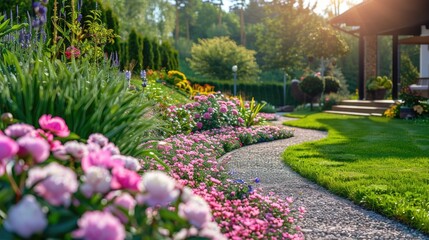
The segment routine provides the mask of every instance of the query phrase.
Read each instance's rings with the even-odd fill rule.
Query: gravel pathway
[[[333,195],[323,188],[307,180],[294,172],[282,162],[281,155],[286,148],[293,145],[324,138],[328,134],[324,132],[295,128],[288,128],[294,130],[294,137],[287,139],[247,146],[229,153],[221,158],[230,157],[228,169],[235,172],[238,179],[249,180],[258,177],[262,180],[259,186],[266,192],[272,191],[281,198],[292,196],[295,200],[295,206],[305,206],[307,210],[304,220],[301,225],[307,239],[339,239],[343,240],[354,239],[429,239],[429,237],[421,233],[373,212],[365,210],[349,201]],[[283,121],[288,119],[282,117],[279,121],[275,122],[278,126]]]

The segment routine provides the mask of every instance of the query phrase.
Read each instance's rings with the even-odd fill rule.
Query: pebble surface
[[[327,136],[326,132],[287,127],[295,133],[292,138],[247,146],[228,153],[220,159],[228,158],[227,170],[234,172],[234,178],[239,178],[248,181],[257,177],[262,181],[257,186],[262,188],[264,192],[273,192],[281,198],[293,197],[295,206],[304,206],[307,210],[304,220],[300,224],[306,239],[327,239],[331,240],[338,239],[344,240],[365,239],[381,239],[385,240],[408,239],[429,239],[429,236],[423,234],[404,225],[362,208],[345,199],[336,196],[319,186],[300,176],[283,163],[281,156],[287,147],[305,142],[318,140]],[[280,117],[279,121],[273,123],[279,125],[288,118]]]

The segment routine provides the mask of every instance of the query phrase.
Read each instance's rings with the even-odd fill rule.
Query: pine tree
[[[156,69],[154,67],[154,53],[152,43],[150,39],[146,37],[143,40],[143,50],[144,68]]]
[[[139,73],[141,69],[142,58],[141,57],[140,45],[139,41],[138,36],[135,30],[132,30],[129,36],[128,41],[128,61],[129,63],[133,63],[134,67],[133,71],[136,73]]]

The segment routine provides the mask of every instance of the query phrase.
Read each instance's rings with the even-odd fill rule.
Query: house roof
[[[429,26],[429,0],[367,0],[351,8],[342,14],[330,20],[331,24],[339,26],[359,27],[360,34],[367,35],[391,35],[395,34],[402,35],[421,35],[421,26],[424,25]]]

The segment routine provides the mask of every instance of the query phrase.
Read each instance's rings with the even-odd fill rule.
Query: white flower
[[[46,227],[48,223],[45,215],[42,211],[41,207],[33,195],[26,195],[19,203],[13,206],[9,209],[7,218],[4,222],[5,229],[11,232],[14,232],[20,236],[25,238],[29,237],[35,233],[42,232]]]
[[[144,174],[141,183],[143,192],[145,192],[144,198],[144,202],[150,206],[155,206],[159,205],[162,206],[166,206],[176,199],[179,195],[179,191],[175,187],[176,184],[174,179],[163,172],[159,171],[152,171]]]
[[[189,198],[188,202],[179,206],[179,214],[185,218],[194,226],[200,229],[207,223],[211,221],[212,216],[211,215],[211,210],[209,206],[205,200],[202,197],[194,195],[190,200]]]
[[[108,170],[104,168],[95,166],[91,166],[85,173],[84,180],[84,184],[81,185],[81,190],[85,196],[89,197],[93,195],[91,194],[98,193],[105,193],[109,191],[110,190],[111,176]]]
[[[113,160],[118,160],[124,163],[124,167],[127,169],[134,171],[136,171],[140,170],[141,167],[139,161],[135,158],[128,156],[118,155],[114,155],[110,158]]]
[[[80,143],[76,141],[69,141],[64,144],[64,146],[66,153],[70,155],[75,159],[79,161],[85,156],[88,154],[88,150],[86,145],[82,143]]]

